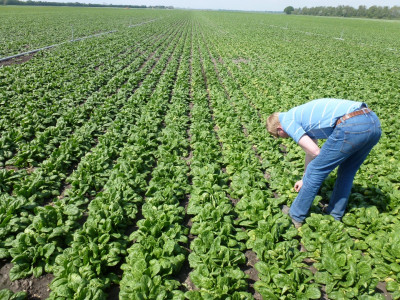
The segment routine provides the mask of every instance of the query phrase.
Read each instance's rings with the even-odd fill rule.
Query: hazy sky
[[[373,5],[384,6],[390,6],[400,5],[400,0],[313,0],[304,0],[300,1],[290,0],[215,0],[199,0],[195,1],[175,0],[81,0],[81,2],[92,3],[122,4],[139,5],[161,5],[178,7],[183,8],[206,9],[220,9],[243,10],[275,11],[282,11],[285,7],[290,5],[296,8],[305,6],[309,7],[318,6],[328,6],[349,5],[357,8],[360,5],[365,5],[368,7]],[[59,2],[74,2],[78,0],[71,1],[64,0]]]

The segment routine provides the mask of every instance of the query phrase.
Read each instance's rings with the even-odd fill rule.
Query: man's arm
[[[318,147],[317,140],[312,139],[307,135],[303,135],[300,139],[298,143],[303,150],[304,150],[306,154],[305,163],[305,169],[306,169],[308,164],[317,156],[318,156],[320,152],[320,148]]]
[[[318,155],[320,150],[317,143],[317,140],[311,139],[311,140],[314,144],[316,147],[315,149],[315,147],[311,145],[312,149],[309,151],[307,151],[302,147],[304,151],[306,151],[305,159],[304,174],[306,170],[309,163]]]
[[[306,170],[308,165],[315,157],[319,155],[320,150],[317,143],[317,140],[312,139],[307,135],[303,135],[300,139],[298,143],[303,150],[306,152],[305,161],[304,174]],[[295,187],[294,187],[297,192],[301,189],[303,183],[301,179],[300,181],[296,182]]]

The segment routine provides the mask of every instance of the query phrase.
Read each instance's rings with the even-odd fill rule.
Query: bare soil
[[[251,250],[247,250],[245,253],[246,259],[246,265],[241,267],[242,271],[249,276],[248,280],[249,286],[249,291],[253,296],[256,300],[262,300],[262,296],[257,292],[255,291],[254,287],[254,283],[259,279],[258,275],[258,271],[254,268],[254,266],[258,261],[256,254],[256,253]]]
[[[193,150],[190,150],[187,157],[182,158],[186,161],[187,165],[190,165],[191,161],[193,157]],[[191,136],[189,136],[188,140],[192,139],[191,138]]]
[[[28,293],[28,299],[32,300],[47,299],[50,293],[49,285],[54,277],[52,274],[45,274],[38,278],[31,277],[23,279],[13,281],[13,283],[9,278],[9,273],[13,265],[12,263],[8,263],[2,262],[0,265],[0,290],[5,288],[9,289],[14,292],[25,291]]]
[[[193,269],[190,267],[188,259],[186,259],[181,269],[179,274],[177,274],[176,278],[182,285],[181,287],[183,291],[187,291],[196,290],[195,286],[192,282],[190,278],[190,273]],[[185,217],[183,223],[184,226],[190,230],[190,227],[191,229],[193,223],[190,215],[187,214],[187,209],[190,199],[190,195],[187,195],[185,200],[183,201],[182,206],[184,206],[185,210]],[[191,242],[197,237],[189,233],[188,236],[188,242],[182,246],[190,253],[191,252],[190,247]]]
[[[35,53],[31,53],[33,54],[29,54],[15,58],[10,59],[3,61],[0,62],[0,67],[3,66],[8,66],[12,65],[21,64],[28,61],[34,57]]]
[[[392,300],[393,298],[391,294],[387,291],[386,286],[386,282],[379,282],[375,290],[376,290],[376,292],[383,294],[384,298],[388,300]]]
[[[232,202],[233,206],[236,206],[239,201],[239,199],[235,199],[230,196],[231,195],[227,193],[226,196],[227,194],[228,199]]]
[[[62,192],[61,193],[57,198],[60,200],[64,198],[65,196],[66,191],[72,187],[72,185],[67,183],[64,183],[63,187],[61,188]]]
[[[15,166],[9,165],[8,165],[4,167],[0,167],[0,171],[2,169],[4,169],[8,171],[12,170],[16,172],[22,170],[24,170],[29,174],[33,173],[37,168],[38,167],[34,167],[30,166],[29,168],[20,168]]]
[[[239,59],[234,59],[231,61],[235,63],[236,64],[243,63],[247,64],[250,63],[250,59],[242,58],[237,58]]]
[[[177,276],[177,280],[182,284],[182,288],[184,292],[188,291],[197,290],[197,289],[190,279],[190,273],[192,270],[189,265],[189,264],[188,260],[186,260],[182,267],[180,272]]]
[[[112,284],[110,288],[107,292],[108,292],[107,300],[118,300],[119,298],[120,286],[116,284]]]

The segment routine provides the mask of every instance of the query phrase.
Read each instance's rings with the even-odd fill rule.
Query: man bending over
[[[378,117],[365,103],[339,99],[318,99],[293,108],[287,112],[274,113],[267,119],[267,129],[274,137],[288,138],[289,136],[295,140],[305,152],[305,170],[303,179],[297,182],[294,188],[299,193],[290,208],[282,211],[289,214],[295,226],[300,227],[307,215],[314,199],[326,176],[338,166],[337,178],[329,204],[325,210],[337,220],[341,220],[346,208],[355,174],[373,147],[379,141],[381,134],[381,126]],[[317,143],[317,139],[327,139],[320,150]]]

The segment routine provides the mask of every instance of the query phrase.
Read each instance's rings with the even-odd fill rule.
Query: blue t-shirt
[[[295,107],[287,112],[279,113],[279,120],[284,131],[298,143],[301,137],[306,134],[313,139],[327,139],[332,132],[338,119],[344,115],[354,111],[358,110],[362,107],[367,107],[366,103],[347,100],[328,98],[324,98],[311,101],[305,104]]]

